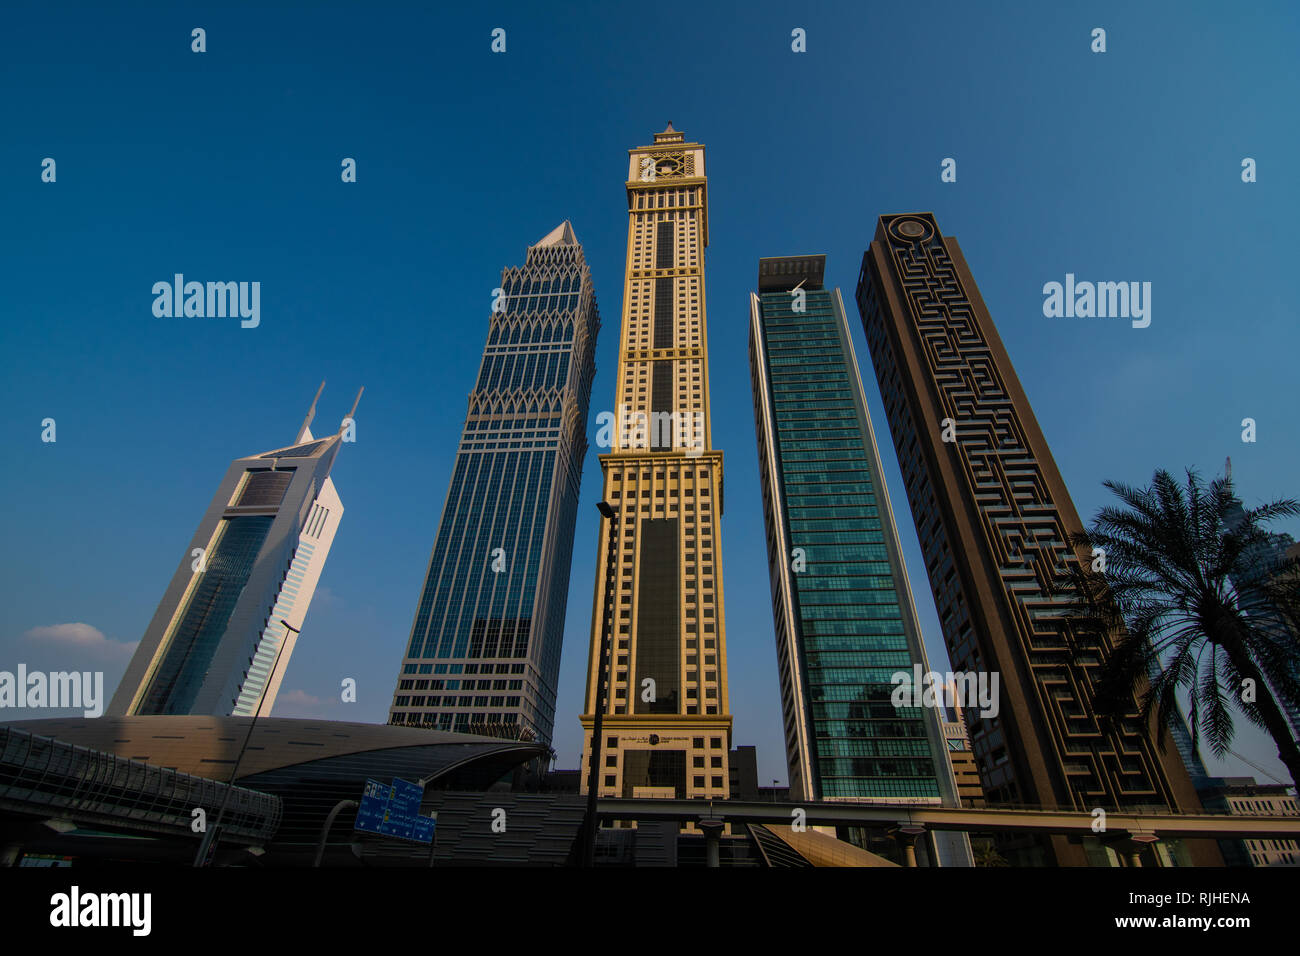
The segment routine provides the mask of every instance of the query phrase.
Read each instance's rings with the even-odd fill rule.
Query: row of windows
[[[520,714],[511,712],[501,713],[489,713],[409,712],[396,712],[391,715],[392,722],[398,724],[435,726],[445,731],[453,727],[460,732],[467,732],[472,725],[512,725],[518,723]]]
[[[532,437],[540,430],[548,433],[560,427],[561,419],[557,417],[523,419],[508,417],[509,418],[475,419],[468,419],[463,427],[465,432],[489,433],[481,437]]]
[[[805,371],[787,370],[771,370],[771,377],[774,388],[774,399],[778,413],[782,407],[792,407],[785,404],[806,397],[814,397],[820,400],[835,398],[853,399],[853,395],[846,377],[829,378],[824,370]],[[786,386],[798,386],[798,390]]]
[[[829,299],[814,297],[805,300],[806,311],[802,313],[771,311],[764,309],[764,329],[766,341],[770,343],[813,341],[838,341],[835,320],[838,314]]]
[[[873,777],[863,778],[832,777],[822,782],[822,797],[931,797],[936,798],[940,796],[937,783],[933,778],[918,778],[912,781],[900,780],[886,780]]]
[[[840,758],[831,757],[819,760],[819,770],[823,777],[865,777],[872,778],[893,777],[934,778],[934,765],[930,759],[848,757]]]
[[[860,608],[864,617],[877,619],[884,618],[891,619],[898,615],[888,612],[889,607],[897,611],[898,599],[893,589],[885,590],[858,591],[833,589],[825,590],[804,588],[802,578],[796,577],[796,584],[800,605],[804,607],[851,605]],[[880,612],[882,607],[886,609],[885,613]]]
[[[915,720],[902,722],[889,720],[887,715],[875,720],[857,718],[851,719],[840,716],[829,720],[825,714],[815,714],[814,732],[817,739],[828,738],[864,739],[875,740],[886,737],[920,739],[927,739],[919,710]],[[843,709],[845,705],[829,705],[839,709]],[[824,708],[828,705],[817,705]]]
[[[848,739],[819,737],[816,741],[816,752],[820,758],[871,757],[882,756],[907,756],[930,757],[929,739],[888,738],[876,739]]]
[[[1237,813],[1262,815],[1279,814],[1300,814],[1300,805],[1294,799],[1288,800],[1277,800],[1258,798],[1248,800],[1228,799],[1228,803]]]
[[[822,660],[823,666],[809,668],[809,677],[820,685],[853,685],[862,693],[877,696],[888,696],[894,688],[889,684],[880,684],[878,678],[882,673],[887,674],[889,681],[898,670],[910,674],[914,662],[910,654],[902,650],[885,650],[881,651],[864,651],[854,655],[861,666],[827,666],[831,661]],[[881,672],[875,668],[888,668]],[[822,657],[831,655],[812,655]],[[841,665],[847,662],[837,661]]]
[[[415,706],[427,706],[466,707],[470,706],[515,707],[520,706],[520,697],[516,696],[448,696],[430,695],[422,696],[400,695],[395,698],[394,707]]]
[[[611,479],[611,486],[618,486],[626,474],[630,485],[636,480],[637,476],[635,472],[622,471],[614,473]],[[640,476],[641,482],[648,483],[652,477],[662,478],[663,474],[655,474],[649,471],[641,471]],[[695,476],[695,470],[691,468],[681,469],[681,477],[690,478]],[[679,477],[679,469],[673,468],[668,471],[667,475],[668,479],[675,479]],[[708,468],[699,468],[699,478],[707,478],[711,475]]]
[[[507,296],[499,300],[501,312],[508,316],[525,315],[551,315],[575,312],[581,304],[581,294],[574,293],[565,295],[517,296]],[[571,336],[571,325],[565,325],[562,331],[557,327],[546,327],[553,337],[549,339],[525,339],[522,341],[551,341],[568,340]],[[496,344],[490,336],[488,344]]]
[[[523,674],[525,670],[525,665],[521,663],[514,664],[470,663],[466,664],[452,663],[423,664],[409,663],[404,665],[403,674],[476,674],[480,673],[489,674],[493,673],[502,674]]]
[[[828,568],[820,565],[813,569],[809,569],[799,572],[798,585],[801,594],[822,590],[857,590],[888,591],[892,594],[894,587],[893,577],[886,575],[866,577],[853,573],[861,569],[848,565],[833,565]],[[831,574],[835,571],[840,571],[839,575]]]
[[[865,447],[856,417],[848,409],[831,414],[821,414],[818,420],[789,418],[777,419],[777,435],[784,445],[794,441],[803,441],[815,439],[846,441],[856,442],[856,447]],[[839,447],[855,447],[854,445]]]
[[[842,425],[842,427],[858,429],[858,415],[852,402],[845,402],[838,408],[804,408],[800,411],[795,408],[776,412],[775,422],[785,428],[824,428],[831,429],[832,425]]]
[[[544,274],[536,270],[520,271],[507,269],[503,273],[502,291],[507,297],[559,294],[581,291],[585,270],[578,268],[570,268],[557,275],[551,270],[546,270],[551,274]]]
[[[399,682],[399,690],[476,690],[522,690],[522,680],[505,680],[501,679],[472,681],[452,679],[448,680],[418,680],[404,679]]]
[[[722,749],[722,738],[718,737],[711,737],[707,739],[707,749]],[[706,749],[706,738],[702,737],[693,737],[692,742],[692,747],[697,750],[702,750]],[[619,737],[615,736],[608,736],[606,739],[606,749],[617,749]]]
[[[666,208],[688,207],[697,204],[699,200],[696,189],[680,189],[676,190],[660,189],[637,190],[633,198],[632,208],[637,209]]]

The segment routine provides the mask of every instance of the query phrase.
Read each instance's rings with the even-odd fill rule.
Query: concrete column
[[[1153,866],[1158,867],[1162,866],[1159,854],[1154,845],[1160,841],[1154,833],[1146,832],[1132,833],[1126,844],[1126,850],[1128,854],[1131,866],[1142,866],[1140,855],[1144,848],[1150,846],[1152,850]]]
[[[722,820],[716,819],[699,820],[698,826],[704,831],[706,842],[706,849],[707,867],[712,868],[720,868],[720,837],[724,824]]]
[[[896,842],[902,852],[905,866],[913,868],[918,867],[915,847],[915,843],[917,835],[924,832],[923,828],[905,827],[896,828],[890,831],[890,834]]]

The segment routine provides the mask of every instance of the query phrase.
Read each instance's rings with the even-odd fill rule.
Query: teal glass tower
[[[390,711],[389,723],[499,736],[551,741],[577,507],[599,317],[590,272],[569,221],[565,221],[528,249],[524,266],[504,269],[494,302],[479,375],[471,393],[454,469]]]
[[[792,799],[959,805],[939,708],[893,706],[894,674],[929,669],[840,293],[823,287],[824,255],[760,259],[757,294],[751,294],[750,360],[788,762]],[[938,858],[951,865],[970,861],[963,836],[939,834]]]

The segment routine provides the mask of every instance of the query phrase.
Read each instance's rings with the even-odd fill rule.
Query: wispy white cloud
[[[310,706],[315,706],[321,703],[320,698],[313,696],[300,689],[295,689],[277,695],[276,702],[295,705]]]
[[[33,627],[22,635],[22,641],[35,651],[82,655],[92,661],[102,663],[127,662],[135,650],[139,641],[125,642],[112,640],[96,627],[82,622]]]
[[[318,586],[315,591],[312,600],[313,606],[322,607],[342,607],[344,603],[340,596],[328,587]]]
[[[284,690],[277,695],[273,709],[273,713],[275,717],[329,718],[331,707],[336,701],[318,697],[300,689]]]

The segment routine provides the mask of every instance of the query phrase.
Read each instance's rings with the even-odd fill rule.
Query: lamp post
[[[313,868],[319,868],[323,857],[329,832],[338,814],[347,809],[356,809],[359,805],[357,801],[346,799],[337,803],[328,814],[322,829],[313,864]]]
[[[597,808],[600,758],[603,739],[603,718],[606,705],[608,668],[611,641],[613,606],[615,552],[617,537],[617,512],[610,504],[602,500],[597,505],[598,511],[608,523],[606,565],[606,593],[603,611],[600,648],[596,662],[597,680],[592,737],[589,758],[588,795],[583,837],[583,866],[593,867],[597,825]]]
[[[437,826],[438,813],[435,811],[432,815],[434,822],[434,827],[431,840],[427,866],[432,867],[435,865],[434,860],[436,850]],[[422,791],[427,785],[437,774],[436,773],[419,779],[418,784]],[[417,814],[419,809],[417,805]]]
[[[904,860],[904,866],[913,868],[918,866],[915,848],[916,838],[926,833],[925,827],[914,824],[909,821],[900,821],[893,829],[889,831],[902,853]]]
[[[249,728],[235,762],[227,789],[222,801],[217,820],[213,826],[206,830],[198,850],[193,867],[204,867],[209,865],[209,857],[215,857],[216,844],[219,840],[222,820],[237,778],[237,772],[256,725],[259,712],[271,679],[275,675],[280,657],[287,642],[287,632],[278,650],[266,683],[258,699]],[[300,635],[300,630],[287,623],[283,618],[279,622],[288,630]]]

